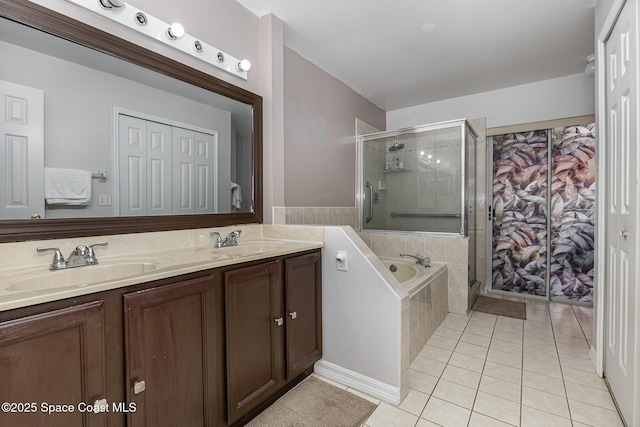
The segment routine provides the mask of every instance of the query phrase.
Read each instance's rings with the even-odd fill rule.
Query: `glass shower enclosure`
[[[385,230],[432,233],[451,235],[470,236],[469,230],[475,230],[475,150],[477,136],[466,120],[458,120],[365,135],[358,137],[358,195],[359,221],[361,230]]]

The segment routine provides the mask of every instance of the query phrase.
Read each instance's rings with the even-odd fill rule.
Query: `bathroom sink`
[[[283,243],[271,242],[239,242],[237,246],[232,246],[214,249],[214,252],[219,251],[225,253],[231,257],[240,257],[257,255],[277,251],[283,249],[284,247]]]
[[[120,279],[145,273],[156,269],[158,264],[154,262],[130,261],[122,261],[68,269],[57,271],[48,271],[27,276],[12,282],[5,288],[8,291],[32,291],[68,287],[72,286],[83,287],[94,283]]]

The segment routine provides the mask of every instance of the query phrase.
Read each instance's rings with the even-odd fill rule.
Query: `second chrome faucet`
[[[237,238],[241,235],[242,231],[240,230],[235,230],[230,233],[223,239],[219,233],[214,231],[210,232],[210,236],[216,237],[216,242],[214,247],[219,248],[230,246],[237,246],[238,242],[237,243]]]

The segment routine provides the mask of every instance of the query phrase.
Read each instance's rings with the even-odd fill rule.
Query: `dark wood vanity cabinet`
[[[241,423],[254,415],[251,411],[258,408],[287,384],[309,369],[321,356],[321,255],[318,252],[233,270],[225,273],[225,302],[227,346],[227,378],[228,424]]]
[[[242,265],[229,266],[7,311],[0,312],[0,402],[14,403],[21,413],[0,411],[0,426],[82,426],[147,427],[178,426],[193,427],[239,425],[246,422],[312,372],[314,362],[321,358],[321,251],[310,251],[302,254],[253,261]],[[75,410],[50,414],[42,411],[42,403],[54,405],[73,405]],[[80,411],[78,404],[105,404],[109,405],[107,412]],[[36,403],[31,413],[24,413],[25,404]],[[69,409],[61,406],[52,408],[58,411]]]
[[[135,412],[128,413],[128,425],[134,427],[141,426],[212,426],[218,418],[214,402],[223,396],[215,396],[217,381],[221,374],[216,368],[220,365],[221,351],[216,351],[215,316],[215,279],[213,275],[194,279],[124,295],[125,353],[127,386],[126,401],[135,404]]]
[[[16,427],[50,426],[73,427],[107,425],[105,413],[95,413],[85,409],[106,397],[105,378],[105,339],[103,305],[101,300],[75,306],[28,316],[0,323],[0,402],[4,402],[0,416],[0,425]]]

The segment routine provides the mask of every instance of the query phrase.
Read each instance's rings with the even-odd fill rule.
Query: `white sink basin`
[[[48,271],[31,275],[11,282],[5,289],[8,291],[33,291],[47,289],[60,288],[74,286],[83,287],[95,283],[111,280],[115,280],[138,275],[155,270],[159,264],[153,262],[131,261],[123,261],[121,262],[109,263],[73,268],[67,270],[53,271]]]
[[[282,243],[272,242],[239,243],[237,246],[232,246],[214,249],[214,252],[219,251],[226,254],[231,257],[238,257],[249,256],[274,252],[283,249],[284,245]]]

